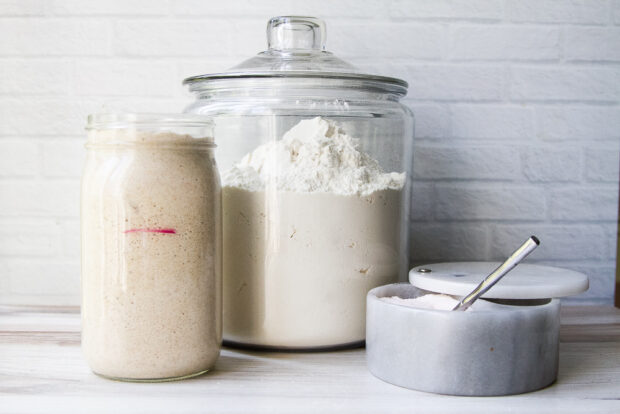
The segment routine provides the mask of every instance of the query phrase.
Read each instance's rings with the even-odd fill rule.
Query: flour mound
[[[326,192],[344,195],[368,195],[376,191],[388,189],[400,190],[404,185],[405,173],[385,173],[376,161],[367,154],[359,151],[358,139],[352,137],[334,123],[319,117],[303,120],[286,132],[282,140],[272,141],[257,148],[252,152],[243,157],[241,161],[223,175],[224,186],[236,187],[251,191],[259,191],[272,186],[281,191],[302,192]]]

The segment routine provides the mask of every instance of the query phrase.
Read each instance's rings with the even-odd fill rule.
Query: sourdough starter
[[[401,193],[405,178],[403,173],[385,173],[374,159],[359,150],[358,142],[333,122],[320,118],[302,121],[285,134],[283,139],[265,144],[246,156],[224,175],[223,202],[224,244],[224,338],[229,341],[246,344],[286,348],[305,348],[328,347],[357,343],[365,339],[365,304],[367,292],[374,287],[396,281],[398,272],[399,236]]]
[[[82,182],[82,347],[93,372],[111,377],[129,379],[157,379],[187,376],[207,370],[213,366],[218,355],[221,340],[220,253],[220,198],[219,179],[209,147],[198,148],[197,140],[188,136],[169,133],[154,134],[124,130],[90,131],[88,160]]]

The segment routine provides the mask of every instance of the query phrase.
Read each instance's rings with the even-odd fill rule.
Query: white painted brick
[[[505,225],[504,224],[491,227],[491,259],[496,260],[503,260],[525,241],[531,235],[536,235],[541,241],[540,246],[528,257],[528,261],[553,260],[562,260],[571,261],[604,259],[606,255],[605,246],[605,233],[602,227],[597,225],[572,225],[558,224],[554,225],[542,224],[515,224]],[[568,267],[572,264],[568,261],[565,266]]]
[[[511,82],[510,87],[511,97],[520,100],[570,100],[593,101],[608,101],[615,102],[620,100],[620,69],[612,68],[590,68],[572,67],[568,68],[552,67],[514,67],[511,71]]]
[[[430,59],[437,59],[441,57],[446,37],[446,32],[443,26],[435,24],[380,23],[370,25],[362,21],[358,23],[345,23],[334,26],[330,29],[329,48],[342,57],[366,57],[371,56],[375,58],[388,57]],[[393,47],[398,44],[398,48]]]
[[[79,100],[63,98],[55,98],[34,99],[26,97],[22,99],[0,99],[0,135],[31,135],[42,136],[49,135],[76,136],[85,136],[84,128],[87,114],[98,111],[99,107],[94,101]]]
[[[575,265],[571,264],[570,266],[564,266],[573,270],[581,272],[587,275],[589,279],[589,289],[585,292],[574,297],[576,299],[610,298],[614,293],[615,266],[585,265]]]
[[[125,97],[121,98],[111,98],[99,99],[100,103],[96,110],[99,112],[103,111],[110,112],[154,112],[167,113],[182,112],[183,109],[195,100],[189,93],[182,98],[157,98],[153,97],[149,98]],[[180,93],[185,93],[182,86],[179,86]]]
[[[434,214],[435,198],[434,193],[435,193],[433,184],[429,183],[423,183],[418,181],[414,181],[413,184],[411,196],[411,207],[410,216],[411,220],[428,220],[432,218]]]
[[[40,295],[44,296],[65,295],[74,295],[79,296],[79,289],[80,267],[78,263],[74,262],[54,262],[40,260],[6,259],[11,292],[21,295]]]
[[[62,238],[62,250],[64,256],[72,260],[80,260],[81,245],[80,220],[64,220],[60,225],[63,237]]]
[[[78,180],[68,181],[59,181],[33,182],[29,180],[20,180],[18,181],[0,181],[0,216],[46,216],[77,217],[79,213],[79,200],[80,186]]]
[[[125,16],[130,15],[160,15],[169,13],[169,6],[167,0],[133,0],[129,1],[123,0],[107,0],[103,1],[83,0],[62,0],[58,1],[52,1],[51,10],[54,14],[61,15],[75,15],[79,16],[88,15],[121,15]]]
[[[59,136],[65,138],[70,137],[85,137],[86,118],[89,114],[97,112],[179,112],[192,101],[189,95],[186,99],[174,98],[138,98],[132,96],[123,98],[108,97],[78,98],[65,99],[55,98],[33,99],[6,99],[0,100],[0,126],[0,135],[13,136],[17,135],[32,136]]]
[[[217,73],[226,71],[230,68],[240,63],[242,59],[230,58],[222,58],[216,59],[203,58],[199,59],[190,60],[186,59],[180,60],[175,60],[177,73],[174,78],[176,87],[180,85],[183,79],[190,77],[204,74]],[[186,85],[180,87],[187,89]]]
[[[234,49],[231,40],[231,26],[222,21],[170,20],[119,20],[114,27],[114,50],[117,55],[126,56],[193,56],[206,58],[211,57],[218,57],[230,55]],[[259,36],[256,32],[253,36]]]
[[[455,220],[459,221],[472,220],[541,220],[545,218],[545,192],[542,188],[507,185],[485,185],[463,184],[459,185],[449,184],[437,184],[437,194],[436,217],[441,220]]]
[[[620,232],[618,227],[616,223],[605,224],[606,234],[606,238],[608,241],[608,253],[607,255],[610,261],[612,261],[615,266],[615,262],[617,251],[617,245],[620,238]]]
[[[406,102],[416,112],[415,173],[412,197],[413,261],[501,260],[533,232],[544,240],[532,260],[593,270],[593,290],[577,300],[602,303],[612,297],[617,205],[605,189],[617,195],[620,132],[620,76],[617,35],[620,23],[620,0],[415,0],[341,0],[289,0],[241,1],[159,0],[146,1],[0,0],[0,215],[0,304],[79,304],[78,277],[52,287],[53,296],[36,274],[49,263],[56,274],[65,266],[76,267],[79,260],[78,178],[81,170],[86,114],[98,111],[178,112],[193,100],[180,83],[187,76],[222,71],[266,48],[265,28],[268,17],[286,14],[318,15],[327,21],[327,49],[357,65],[362,71],[403,78],[412,84]],[[9,292],[9,272],[21,263],[32,263],[28,276],[15,285],[18,292]],[[557,31],[561,32],[562,59],[558,59]],[[504,251],[494,251],[496,243],[505,246]],[[553,203],[562,205],[560,210],[550,211]],[[489,182],[498,178],[515,182]]]
[[[42,162],[42,171],[45,176],[56,177],[74,177],[78,178],[81,176],[86,154],[84,146],[86,140],[75,139],[73,140],[54,140],[41,144]]]
[[[466,261],[485,260],[488,243],[485,226],[458,223],[438,224],[412,223],[412,237],[410,249],[413,263],[420,264],[447,261]]]
[[[314,0],[310,2],[306,0],[270,0],[272,7],[269,14],[270,17],[283,15],[300,13],[307,16],[315,16],[325,19],[328,27],[328,36],[332,28],[340,24],[339,22],[347,18],[361,18],[378,19],[387,17],[389,10],[384,0],[364,0],[362,4],[359,0],[342,0],[338,1],[328,0]],[[287,13],[282,13],[284,9]],[[259,8],[263,7],[262,3]]]
[[[435,18],[458,19],[472,19],[497,20],[503,18],[504,11],[502,0],[419,0],[415,1],[405,0],[397,0],[390,3],[390,16],[396,18],[412,18],[431,19]]]
[[[76,74],[73,79],[76,92],[81,95],[110,96],[172,96],[180,87],[180,80],[176,78],[176,71],[173,62],[131,61],[112,59],[100,59],[96,60],[82,60],[76,64]]]
[[[451,107],[452,115],[452,136],[458,138],[503,138],[526,139],[534,136],[534,113],[532,107],[516,106],[476,105],[454,105]]]
[[[515,148],[505,147],[498,148],[494,146],[457,148],[451,147],[430,147],[418,146],[414,152],[414,178],[430,179],[434,180],[441,179],[476,180],[511,180],[520,176],[520,167],[519,158],[515,155],[519,152]]]
[[[560,148],[556,147],[552,147],[530,148],[525,150],[523,156],[523,173],[531,182],[575,182],[580,180],[582,174],[581,159],[581,148],[576,147],[572,148]]]
[[[0,19],[0,55],[63,56],[90,55],[107,55],[110,50],[110,32],[108,22],[92,20],[58,19],[30,18],[32,19]]]
[[[4,140],[0,141],[0,176],[32,176],[37,174],[39,168],[38,161],[38,149],[36,143],[27,141],[23,140]]]
[[[481,26],[466,25],[454,27],[451,32],[450,55],[451,59],[464,60],[553,60],[559,58],[560,53],[559,36],[559,28],[549,27],[509,26],[486,25]]]
[[[618,144],[614,147],[608,148],[587,148],[585,151],[585,164],[584,166],[586,178],[590,181],[609,182],[618,182],[619,176],[619,170],[620,158]]]
[[[63,235],[59,226],[54,221],[29,218],[22,218],[15,220],[7,221],[6,219],[0,220],[0,256],[26,256],[30,257],[45,256],[53,256],[59,254],[59,243]]]
[[[604,0],[509,0],[508,5],[509,15],[513,21],[526,22],[555,23],[600,24],[608,23],[609,17],[608,1]]]
[[[579,27],[569,27],[565,29],[564,44],[564,55],[567,60],[582,61],[620,61],[620,28]]]
[[[338,1],[328,0],[315,0],[311,1],[303,0],[268,0],[256,1],[252,0],[230,1],[211,1],[206,8],[204,0],[176,0],[171,3],[174,13],[180,15],[194,16],[257,17],[262,19],[265,25],[270,17],[290,15],[313,16],[326,19],[330,27],[332,19],[328,17],[370,18],[387,15],[385,2],[381,0],[364,0],[362,5],[359,0],[342,0]],[[338,24],[335,20],[333,24]]]
[[[503,68],[490,66],[461,66],[441,64],[428,64],[426,65],[409,65],[407,79],[410,85],[410,96],[418,100],[499,100],[503,97],[504,77]]]
[[[409,100],[417,98],[414,93],[410,71],[405,62],[398,62],[391,59],[373,60],[369,60],[368,57],[364,58],[360,57],[346,57],[346,60],[357,68],[360,73],[366,73],[394,77],[405,80],[409,83],[408,95],[407,96]],[[340,51],[333,51],[339,55],[340,55]]]
[[[63,59],[18,59],[0,60],[0,94],[27,95],[63,95],[69,93],[70,89],[71,79],[73,75],[73,65],[69,60]]]
[[[237,64],[249,58],[254,56],[259,52],[267,50],[268,48],[266,33],[265,29],[268,18],[263,19],[234,19],[227,23],[227,30],[230,36],[229,43],[236,46],[227,51],[226,57],[234,58]]]
[[[175,98],[138,98],[132,96],[128,97],[117,97],[67,98],[21,99],[0,99],[0,125],[0,135],[11,136],[21,135],[28,136],[59,136],[64,138],[85,137],[85,127],[88,114],[99,112],[178,112],[193,101],[188,95],[185,99]]]
[[[538,107],[536,111],[537,125],[537,136],[543,139],[563,140],[570,139],[599,140],[616,140],[620,138],[620,107],[583,106],[575,107],[562,107]]]
[[[450,114],[446,106],[418,104],[409,100],[402,101],[414,112],[415,120],[415,138],[442,138],[449,137],[450,133]]]
[[[614,222],[617,220],[618,206],[618,188],[615,184],[608,186],[575,186],[553,189],[548,194],[550,215],[553,220],[574,221],[596,221],[605,220]]]
[[[49,0],[0,0],[0,16],[38,16],[43,15],[49,10]]]

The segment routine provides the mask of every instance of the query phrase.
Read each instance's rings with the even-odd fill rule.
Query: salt
[[[460,301],[451,296],[443,294],[427,294],[414,298],[401,298],[397,296],[387,297],[382,297],[381,300],[399,305],[415,308],[441,310],[451,311]],[[483,310],[497,307],[495,305],[487,301],[479,300],[472,305],[468,310]]]

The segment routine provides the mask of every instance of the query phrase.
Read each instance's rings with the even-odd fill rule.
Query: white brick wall
[[[591,291],[575,299],[584,303],[609,303],[613,294],[618,196],[620,129],[620,0],[317,0],[215,1],[211,0],[0,0],[0,303],[79,304],[79,178],[83,162],[85,115],[103,108],[143,111],[179,111],[192,99],[179,83],[186,76],[223,70],[265,48],[264,29],[268,17],[285,13],[323,16],[328,22],[328,48],[366,71],[405,78],[412,85],[406,101],[417,115],[416,129],[411,254],[415,263],[452,260],[500,260],[529,234],[537,234],[544,242],[530,260],[577,269],[591,275]]]

